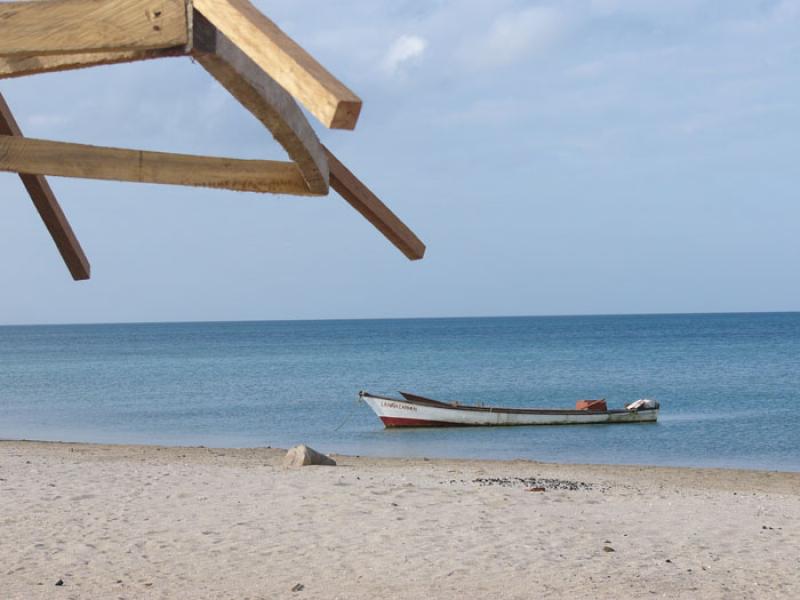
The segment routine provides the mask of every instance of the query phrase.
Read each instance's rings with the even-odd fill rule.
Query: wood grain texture
[[[90,264],[56,198],[46,179],[40,175],[20,174],[21,179],[52,238],[74,280],[85,280],[90,278]],[[0,135],[21,138],[22,133],[8,105],[0,93]]]
[[[152,50],[76,54],[12,57],[0,57],[0,79],[19,77],[50,72],[64,71],[98,66],[133,62],[161,58],[183,56],[187,54],[185,45],[173,48]]]
[[[327,160],[325,152],[316,135],[302,111],[292,97],[245,54],[200,14],[195,11],[193,22],[193,57],[270,131],[301,171],[310,191],[319,194],[327,194],[329,189]]]
[[[327,127],[341,129],[354,129],[361,109],[361,100],[247,0],[193,0],[194,8],[204,16],[236,46],[304,106]]]
[[[333,155],[326,147],[330,169],[330,185],[336,191],[354,208],[374,226],[393,244],[411,260],[423,259],[426,249],[424,243],[368,188]]]
[[[233,159],[100,147],[0,135],[0,170],[41,175],[217,188],[239,191],[260,192],[301,195],[311,195],[297,166],[289,162]]]
[[[184,0],[47,0],[43,1],[0,3],[0,56],[33,56],[166,48],[188,44],[188,17]]]

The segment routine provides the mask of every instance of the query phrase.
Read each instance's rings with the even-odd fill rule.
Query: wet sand
[[[99,445],[0,441],[0,595],[4,598],[540,598],[800,598],[800,474],[735,470],[546,464],[527,461],[384,459],[336,456],[338,467],[283,468],[284,451]]]

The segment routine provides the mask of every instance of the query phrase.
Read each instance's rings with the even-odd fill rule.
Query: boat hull
[[[362,393],[361,397],[376,414],[387,428],[406,427],[447,427],[557,425],[584,424],[637,423],[656,422],[659,408],[640,410],[613,410],[607,411],[508,409],[463,406],[440,403],[431,404],[390,398]]]

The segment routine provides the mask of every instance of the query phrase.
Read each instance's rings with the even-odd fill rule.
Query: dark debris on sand
[[[532,488],[543,488],[547,490],[588,491],[593,489],[593,485],[589,483],[584,482],[551,478],[523,477],[492,477],[490,478],[477,478],[468,482],[464,480],[450,480],[442,483],[456,484],[470,483],[482,486],[519,487],[531,489]]]

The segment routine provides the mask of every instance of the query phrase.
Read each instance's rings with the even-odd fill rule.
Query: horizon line
[[[678,316],[736,315],[800,314],[800,310],[766,310],[762,311],[721,311],[699,312],[695,311],[679,312],[645,312],[623,313],[565,313],[541,314],[474,315],[402,317],[306,318],[262,319],[184,320],[127,321],[91,322],[82,322],[4,323],[0,323],[0,327],[35,327],[58,326],[94,326],[117,325],[151,325],[184,324],[280,323],[297,322],[387,321],[418,320],[455,320],[478,319],[527,318],[568,318]]]

